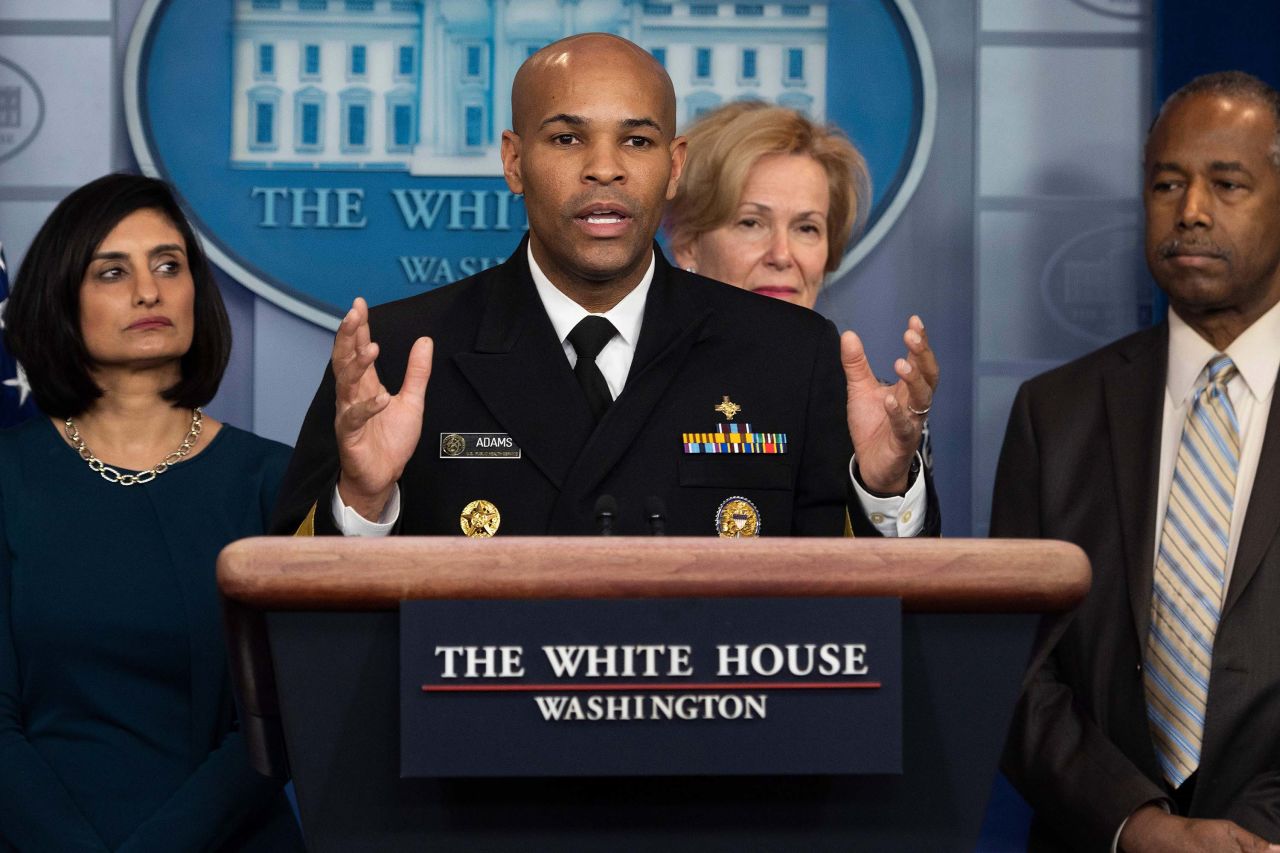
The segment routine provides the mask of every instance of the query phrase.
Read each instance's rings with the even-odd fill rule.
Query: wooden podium
[[[908,539],[497,538],[484,540],[458,538],[314,539],[259,538],[233,543],[219,557],[218,580],[224,598],[231,662],[254,766],[267,775],[293,774],[308,849],[319,851],[519,850],[973,850],[1039,614],[1069,610],[1086,594],[1090,580],[1088,560],[1079,548],[1059,541]],[[863,776],[402,780],[399,775],[398,606],[406,599],[507,599],[690,598],[699,597],[896,596],[903,605],[903,774]]]

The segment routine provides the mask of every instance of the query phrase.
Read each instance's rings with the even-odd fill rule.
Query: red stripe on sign
[[[774,690],[857,689],[878,689],[882,686],[881,682],[793,682],[698,683],[628,684],[613,683],[596,685],[576,682],[568,684],[497,684],[475,685],[422,685],[422,692],[578,692],[688,690],[699,691],[730,690],[752,690],[764,688]]]

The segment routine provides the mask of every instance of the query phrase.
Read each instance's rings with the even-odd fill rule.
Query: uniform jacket
[[[995,536],[1063,539],[1083,547],[1092,562],[1093,585],[1084,602],[1068,617],[1046,622],[1005,749],[1004,770],[1036,810],[1032,849],[1107,850],[1121,822],[1142,803],[1169,797],[1148,729],[1143,689],[1142,654],[1150,617],[1168,328],[1163,325],[1138,333],[1024,384],[1014,404],[997,473],[991,530]],[[1271,841],[1280,841],[1280,644],[1275,640],[1280,574],[1280,395],[1275,395],[1215,643],[1200,767],[1188,813],[1191,817],[1226,818]]]
[[[420,444],[401,477],[400,533],[415,535],[461,535],[460,516],[467,503],[483,498],[502,514],[498,535],[596,533],[594,508],[600,495],[612,495],[619,507],[614,532],[640,536],[650,532],[644,517],[646,499],[656,495],[665,505],[668,534],[714,535],[719,505],[731,497],[745,497],[758,509],[761,535],[840,535],[844,529],[850,447],[845,411],[846,394],[834,326],[818,314],[672,268],[659,251],[632,367],[623,390],[597,426],[536,292],[522,245],[505,264],[439,290],[371,309],[370,332],[380,346],[377,371],[391,393],[398,391],[411,344],[421,334],[434,338],[435,350]],[[328,370],[303,424],[277,509],[275,532],[292,533],[315,504],[315,532],[335,532],[328,504],[337,473],[333,378]],[[759,433],[785,434],[785,453],[713,454],[685,452],[685,433],[709,433],[731,422]],[[452,458],[442,451],[442,440],[453,433],[509,436],[519,458]],[[742,409],[731,421],[714,409],[726,397]],[[875,534],[859,508],[854,515],[855,532]],[[931,522],[936,533],[936,502],[931,490]]]

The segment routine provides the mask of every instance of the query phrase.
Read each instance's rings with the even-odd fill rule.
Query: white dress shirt
[[[1280,362],[1280,304],[1276,304],[1225,349],[1239,372],[1227,385],[1227,392],[1241,430],[1241,452],[1236,480],[1229,540],[1224,595],[1229,583],[1259,459]],[[1207,382],[1206,364],[1219,352],[1171,310],[1169,314],[1169,342],[1168,369],[1161,439],[1159,495],[1154,535],[1157,552],[1183,428],[1195,392]]]
[[[633,360],[643,321],[643,313],[656,265],[655,259],[651,256],[650,264],[639,283],[621,301],[608,311],[597,315],[609,320],[618,333],[605,345],[595,360],[608,385],[611,396],[615,399],[621,394]],[[577,354],[568,338],[570,333],[590,312],[561,292],[546,276],[537,264],[530,246],[527,251],[530,271],[539,297],[556,333],[571,367],[576,366]]]

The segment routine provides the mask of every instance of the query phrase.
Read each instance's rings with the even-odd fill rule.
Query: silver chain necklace
[[[161,462],[149,469],[136,474],[124,473],[96,458],[87,447],[78,430],[73,418],[69,417],[64,421],[66,434],[81,458],[88,463],[89,467],[107,481],[124,486],[148,483],[188,455],[201,434],[202,426],[202,409],[196,406],[193,411],[189,430],[178,449],[168,454]]]

